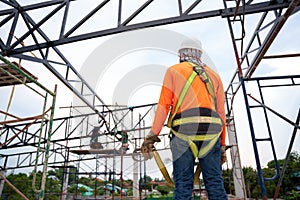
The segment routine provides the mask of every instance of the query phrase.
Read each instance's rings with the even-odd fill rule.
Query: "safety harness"
[[[193,70],[186,82],[181,92],[177,103],[174,110],[173,114],[169,116],[167,125],[170,129],[170,134],[172,134],[188,143],[195,158],[200,158],[204,156],[214,145],[218,139],[222,131],[223,123],[219,115],[216,111],[217,106],[216,103],[215,93],[213,85],[203,66],[196,65],[191,62],[187,62],[193,66]],[[184,99],[192,83],[197,75],[199,75],[200,79],[205,83],[207,91],[209,93],[213,103],[213,110],[201,108],[197,111],[198,115],[193,116],[194,112],[189,113],[190,109],[186,114],[182,115],[184,111],[179,114],[176,114]],[[158,153],[154,147],[153,153],[154,157],[159,168],[168,183],[172,186],[174,186],[174,183],[167,170]],[[188,130],[191,124],[204,125],[200,126],[200,130],[197,134],[189,135],[185,134],[186,125]],[[196,170],[194,174],[194,184],[199,184],[199,178],[201,171],[200,163],[198,162]],[[194,141],[202,141],[206,143],[202,146],[200,151]]]
[[[221,119],[216,111],[216,101],[214,88],[212,83],[203,66],[196,65],[190,62],[188,63],[193,66],[193,70],[191,74],[187,80],[181,92],[173,114],[169,117],[167,126],[170,128],[170,133],[174,134],[177,137],[187,142],[188,143],[195,158],[200,158],[207,154],[214,145],[218,139],[221,133],[223,124]],[[211,97],[213,104],[213,109],[210,113],[208,110],[210,109],[200,108],[199,112],[204,114],[192,116],[186,113],[187,117],[181,115],[177,118],[177,112],[183,101],[192,83],[198,74],[200,78],[205,84],[207,90]],[[214,130],[208,132],[207,133],[208,129],[200,131],[200,133],[195,135],[188,135],[181,130],[184,130],[184,126],[188,126],[192,124],[206,124]],[[200,151],[194,141],[202,141],[206,143],[202,146]]]

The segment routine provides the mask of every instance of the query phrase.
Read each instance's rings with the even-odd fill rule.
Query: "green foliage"
[[[287,200],[300,200],[300,193],[295,192],[297,191],[291,190],[293,191],[288,194],[289,195],[284,196],[284,199]]]
[[[282,183],[280,187],[280,190],[278,198],[288,199],[286,194],[289,194],[289,199],[299,199],[296,192],[292,192],[295,186],[300,186],[300,177],[296,175],[300,170],[300,155],[296,152],[292,152],[289,157],[285,173],[284,174]],[[254,198],[258,199],[262,197],[261,188],[258,179],[257,171],[250,167],[244,167],[243,170],[244,177],[247,196],[249,198]],[[276,173],[275,166],[275,161],[273,160],[267,164],[268,167],[262,169],[263,177],[266,178],[270,178],[274,177]],[[266,181],[264,182],[267,193],[269,197],[273,197],[278,183],[278,178],[273,181]],[[232,170],[223,171],[223,176],[225,187],[228,194],[230,190],[234,194],[233,188],[227,185],[233,184],[232,181],[227,181],[231,173],[232,175]],[[285,159],[281,159],[283,160],[278,160],[278,164],[280,169],[282,170]]]
[[[288,160],[286,168],[284,172],[283,180],[281,185],[280,188],[280,196],[283,196],[288,193],[291,193],[295,186],[300,186],[300,177],[294,176],[296,174],[300,172],[300,155],[296,152],[292,152],[289,157]],[[275,174],[275,161],[273,160],[268,163],[268,168],[266,169],[273,170]],[[280,175],[283,171],[283,167],[285,160],[286,159],[282,159],[277,161],[280,169]],[[268,194],[272,194],[272,188],[268,187]],[[274,183],[274,185],[277,184],[277,181],[272,183]]]
[[[69,170],[69,172],[67,170],[67,168],[59,167],[60,168],[57,168],[53,170],[49,170],[47,174],[49,175],[47,176],[54,176],[58,178],[59,180],[63,180],[63,177],[66,173],[69,173],[69,178],[69,182],[75,182],[76,178],[76,168],[70,167],[72,168],[68,168]]]
[[[79,187],[78,192],[82,194],[83,193],[88,192],[88,190],[84,187]]]
[[[71,193],[75,193],[77,189],[75,188],[77,188],[76,185],[72,185],[68,188],[68,192]]]
[[[140,178],[139,182],[140,180],[139,184],[140,182],[142,189],[146,189],[151,190],[151,184],[152,178],[149,176],[148,176],[141,178]],[[146,179],[146,180],[145,182],[145,177]]]
[[[90,179],[91,178],[85,177],[81,177],[78,181],[78,183],[80,183],[88,186],[93,188],[95,185],[95,181]]]
[[[157,186],[157,188],[156,189],[164,196],[168,195],[169,191],[169,187],[167,186]]]
[[[229,194],[233,193],[231,192],[234,191],[234,181],[232,175],[232,169],[226,169],[228,170],[223,170],[223,180],[225,189],[228,194]],[[203,183],[203,181],[199,181],[202,183]]]
[[[10,174],[6,177],[8,181],[12,183],[16,188],[25,195],[30,196],[32,196],[31,192],[32,194],[31,182],[28,178],[26,174],[22,173],[16,174],[11,173],[13,174]],[[7,194],[7,196],[11,199],[19,199],[20,197],[13,189],[6,184],[5,183],[3,190],[3,194]]]
[[[257,172],[252,168],[250,167],[244,167],[243,170],[244,177],[245,181],[245,185],[247,189],[246,192],[248,197],[251,198],[260,198],[261,196],[261,192],[259,183],[258,178]]]
[[[282,184],[281,184],[278,198],[290,200],[300,200],[300,194],[295,191],[295,186],[300,186],[300,155],[295,152],[290,154],[284,175]],[[50,200],[58,200],[61,192],[63,174],[65,172],[63,168],[56,168],[58,169],[48,171],[48,177],[46,182],[45,199]],[[77,189],[78,193],[86,192],[86,188],[76,188],[76,184],[80,183],[90,187],[91,188],[97,188],[94,192],[99,195],[104,195],[104,190],[97,189],[99,188],[108,182],[101,182],[97,181],[91,177],[76,177],[76,169],[70,167],[69,180],[70,187],[67,190],[71,193],[75,193]],[[27,197],[32,200],[37,199],[32,188],[32,184],[33,172],[29,175],[22,173],[17,174],[11,173],[5,177]],[[261,199],[261,190],[256,169],[249,167],[244,167],[243,171],[245,182],[246,193],[248,198]],[[146,182],[143,177],[140,182],[145,185],[145,188],[151,191],[152,187],[157,190],[162,194],[161,199],[165,198],[173,190],[173,188],[168,186],[162,186],[158,184],[151,185],[152,178],[150,176],[146,176]],[[223,170],[223,177],[224,183],[227,193],[234,194],[234,186],[232,169]],[[0,199],[21,199],[21,197],[11,188],[6,184],[4,184],[2,195]],[[265,181],[265,187],[269,198],[273,197],[278,182],[278,178],[274,181]],[[275,161],[270,161],[267,166],[267,168],[262,169],[263,176],[269,178],[275,175]],[[36,188],[39,190],[42,173],[37,171],[36,178]],[[281,171],[283,169],[284,159],[278,161],[280,169]],[[155,183],[165,182],[165,179],[155,179]],[[123,180],[123,183],[128,182],[132,187],[133,181],[131,180]],[[133,194],[132,188],[128,190],[128,196]],[[114,185],[120,185],[120,180],[115,180]]]
[[[22,193],[28,198],[34,200],[32,199],[36,199],[36,195],[33,190],[32,185],[32,181],[33,173],[31,173],[28,177],[28,175],[24,173],[14,174],[12,173],[7,176],[8,181],[12,184]],[[57,200],[59,199],[59,195],[58,195],[61,189],[60,186],[59,182],[56,180],[52,180],[48,179],[46,180],[45,193],[45,198],[43,199],[52,200]],[[1,198],[6,199],[4,198],[13,199],[22,199],[20,195],[11,188],[8,184],[4,184],[4,188],[3,189]],[[40,189],[40,184],[42,172],[37,172],[36,179],[37,180],[35,186],[38,189]]]

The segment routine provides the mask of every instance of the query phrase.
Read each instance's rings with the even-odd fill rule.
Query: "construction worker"
[[[188,39],[183,41],[178,53],[179,53],[180,63],[169,67],[165,75],[163,84],[151,131],[147,135],[142,145],[141,150],[145,159],[151,159],[153,155],[153,146],[155,142],[160,142],[158,136],[169,113],[168,126],[170,129],[171,147],[173,163],[173,178],[175,187],[173,200],[185,200],[192,199],[192,194],[194,183],[194,168],[196,159],[198,159],[202,172],[204,183],[210,200],[218,199],[219,200],[227,199],[227,195],[224,187],[221,164],[226,161],[225,146],[226,126],[224,104],[224,94],[223,85],[220,78],[216,72],[202,62],[201,57],[203,53],[202,45],[200,41],[196,39]]]

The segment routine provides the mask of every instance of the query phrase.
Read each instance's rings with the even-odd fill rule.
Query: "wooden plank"
[[[16,70],[12,68],[8,65],[5,63],[0,63],[0,68],[2,68],[0,71],[0,87],[4,86],[15,85],[19,84],[30,83],[31,81],[29,80],[21,74]],[[19,65],[15,62],[12,63],[15,65],[24,72],[29,75],[34,79],[37,80],[38,78],[34,76],[28,71],[24,68]]]

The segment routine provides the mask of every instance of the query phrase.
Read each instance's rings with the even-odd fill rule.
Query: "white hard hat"
[[[190,39],[192,38],[190,38],[183,40],[183,41],[179,49],[179,51],[183,49],[195,49],[201,51],[203,53],[202,45],[200,41],[198,39],[194,38]]]

